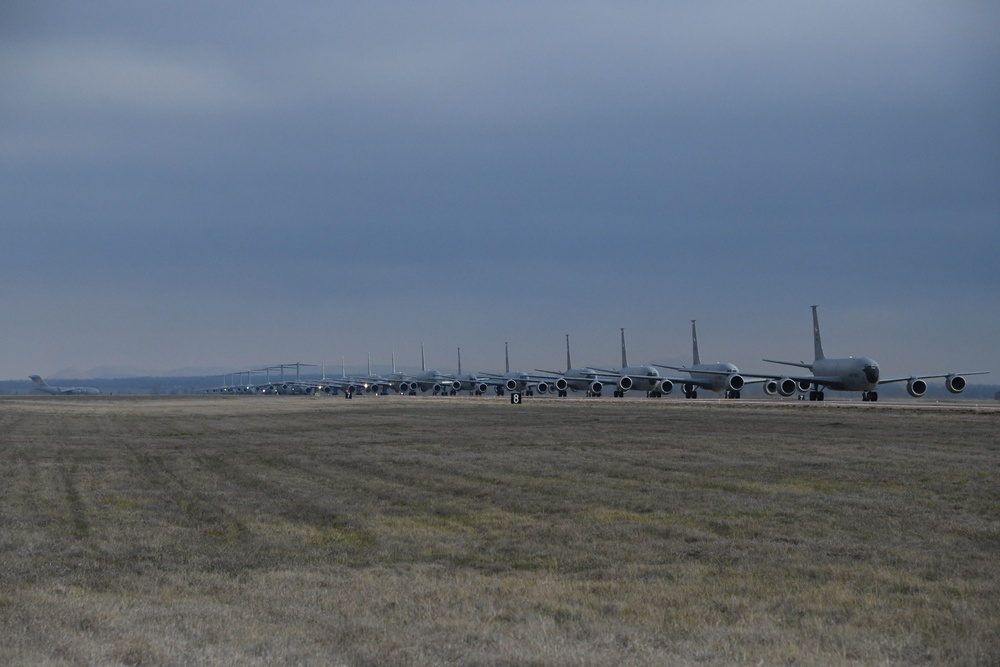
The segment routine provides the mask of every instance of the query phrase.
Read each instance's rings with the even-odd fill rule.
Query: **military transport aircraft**
[[[566,397],[569,390],[576,391],[585,391],[587,397],[597,397],[601,396],[605,382],[621,381],[619,377],[612,373],[588,367],[573,368],[570,357],[569,334],[566,334],[567,360],[567,368],[565,372],[536,369],[537,372],[555,376],[553,383],[559,397]]]
[[[763,388],[769,396],[777,393],[783,396],[789,396],[797,390],[802,392],[809,391],[809,401],[824,401],[824,389],[853,392],[861,391],[863,401],[878,401],[877,387],[882,384],[906,382],[906,389],[910,396],[922,397],[927,389],[926,379],[944,378],[947,390],[954,395],[960,393],[968,386],[964,375],[981,375],[989,372],[955,373],[888,378],[881,378],[879,365],[870,357],[826,358],[823,351],[818,320],[817,305],[812,305],[815,360],[811,363],[763,359],[767,362],[806,368],[812,372],[812,376],[754,374],[758,377],[770,378]]]
[[[30,375],[30,379],[34,382],[36,391],[52,395],[94,395],[102,393],[98,389],[91,387],[63,387],[49,386],[39,375]]]
[[[657,398],[670,393],[673,389],[673,382],[660,376],[658,371],[652,366],[628,366],[624,329],[621,327],[621,344],[622,366],[620,370],[594,369],[601,372],[609,374],[617,384],[614,394],[615,397],[624,397],[627,391],[634,389],[646,392],[647,397],[653,397]]]
[[[541,395],[555,390],[552,378],[546,377],[533,376],[521,371],[510,371],[508,342],[505,342],[505,370],[504,374],[481,372],[480,375],[484,377],[486,383],[494,387],[495,393],[499,396],[503,396],[506,391],[523,393],[527,396],[532,396],[536,389]]]
[[[461,367],[461,351],[458,347],[458,365],[457,374],[452,378],[460,384],[458,390],[467,390],[475,396],[479,396],[486,393],[488,389],[488,385],[485,379],[474,373],[469,373],[463,374]]]
[[[763,382],[763,379],[747,380],[739,371],[735,364],[724,362],[702,363],[700,359],[695,320],[691,320],[692,326],[692,365],[688,367],[680,367],[657,365],[661,368],[680,371],[688,373],[689,378],[669,378],[680,385],[686,398],[693,399],[697,398],[699,388],[717,392],[724,392],[726,398],[737,399],[741,397],[741,391],[748,382]]]

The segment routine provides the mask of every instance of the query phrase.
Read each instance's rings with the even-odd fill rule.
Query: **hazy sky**
[[[810,359],[812,354],[810,304],[819,304],[827,355],[870,355],[886,374],[984,370],[1000,373],[1000,5],[984,1],[790,2],[133,2],[12,2],[0,7],[0,379],[113,366],[143,372],[193,368],[228,369],[284,362],[379,364],[417,365],[423,341],[429,366],[452,370],[460,346],[465,370],[502,368],[504,341],[510,341],[512,365],[523,370],[564,365],[564,334],[570,333],[575,364],[617,364],[620,327],[626,327],[631,363],[690,360],[690,320],[697,317],[703,358],[733,361],[745,370],[776,370],[760,358]]]

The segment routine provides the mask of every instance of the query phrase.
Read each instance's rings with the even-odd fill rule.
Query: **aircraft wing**
[[[657,367],[690,373],[718,376],[728,376],[732,374],[732,371],[712,370],[697,370],[684,367],[677,367],[658,364],[651,364]],[[663,379],[669,380],[676,384],[692,384],[700,387],[712,385],[714,383],[695,377],[664,377]],[[755,384],[764,382],[772,377],[758,374],[748,374],[741,371],[736,373],[744,379],[744,384]],[[787,377],[782,375],[773,377]]]
[[[924,380],[928,379],[949,378],[960,376],[982,375],[990,373],[987,371],[981,371],[979,372],[955,373],[924,375],[918,375],[880,379],[878,385],[902,382],[907,382],[911,380],[918,379]]]

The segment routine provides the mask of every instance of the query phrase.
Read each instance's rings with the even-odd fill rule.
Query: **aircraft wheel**
[[[871,391],[873,392],[869,392],[869,400],[874,402],[878,400],[878,392],[876,391]]]

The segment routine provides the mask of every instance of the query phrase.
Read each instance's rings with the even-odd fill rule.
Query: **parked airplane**
[[[39,375],[31,375],[30,378],[35,384],[34,390],[52,395],[94,395],[102,393],[98,389],[90,387],[63,387],[49,386]]]
[[[691,319],[692,327],[693,364],[689,367],[678,367],[659,365],[659,367],[688,373],[690,378],[670,379],[680,384],[686,398],[693,399],[697,398],[699,388],[717,392],[724,392],[725,398],[740,399],[743,387],[749,382],[740,374],[736,365],[726,362],[702,363],[700,359],[696,329],[696,321]],[[751,382],[763,380],[750,380]]]
[[[673,382],[660,376],[658,371],[653,366],[641,366],[633,367],[628,365],[625,341],[624,328],[621,328],[621,344],[622,366],[620,370],[593,369],[613,376],[617,384],[614,394],[615,397],[624,397],[627,391],[634,389],[646,391],[647,397],[661,397],[672,392],[673,388]]]
[[[415,395],[417,390],[424,392],[430,391],[435,395],[454,395],[461,387],[461,382],[443,375],[438,370],[429,370],[425,369],[424,349],[421,344],[421,372],[415,375],[394,374],[399,376],[399,389],[401,393]]]
[[[767,362],[807,368],[812,372],[811,376],[770,375],[758,374],[759,377],[771,378],[764,386],[765,392],[770,395],[777,393],[783,396],[789,396],[797,390],[802,392],[809,391],[809,401],[823,401],[825,388],[840,391],[862,391],[862,401],[878,401],[877,387],[882,384],[906,382],[906,389],[910,396],[922,397],[927,389],[926,379],[944,378],[947,390],[954,394],[961,393],[967,385],[964,375],[980,375],[988,372],[976,372],[957,374],[922,375],[884,379],[880,377],[880,368],[874,360],[868,357],[826,358],[823,352],[817,310],[818,306],[812,305],[814,340],[814,363],[780,361],[763,359]]]
[[[527,396],[533,396],[535,389],[541,394],[548,393],[554,389],[551,378],[531,376],[523,372],[510,370],[508,342],[505,342],[505,370],[504,374],[486,373],[481,373],[485,378],[486,383],[493,386],[498,396],[503,396],[506,391],[523,393]]]
[[[569,334],[566,334],[567,358],[567,368],[565,372],[551,371],[536,368],[537,372],[555,376],[553,384],[560,398],[568,395],[568,390],[577,391],[585,391],[588,397],[600,397],[606,380],[614,380],[612,373],[587,367],[573,368],[571,363],[569,341]]]
[[[475,374],[469,373],[463,374],[461,368],[461,351],[458,347],[458,365],[457,374],[454,378],[459,384],[458,390],[468,390],[477,397],[487,392],[488,388],[487,382]]]

